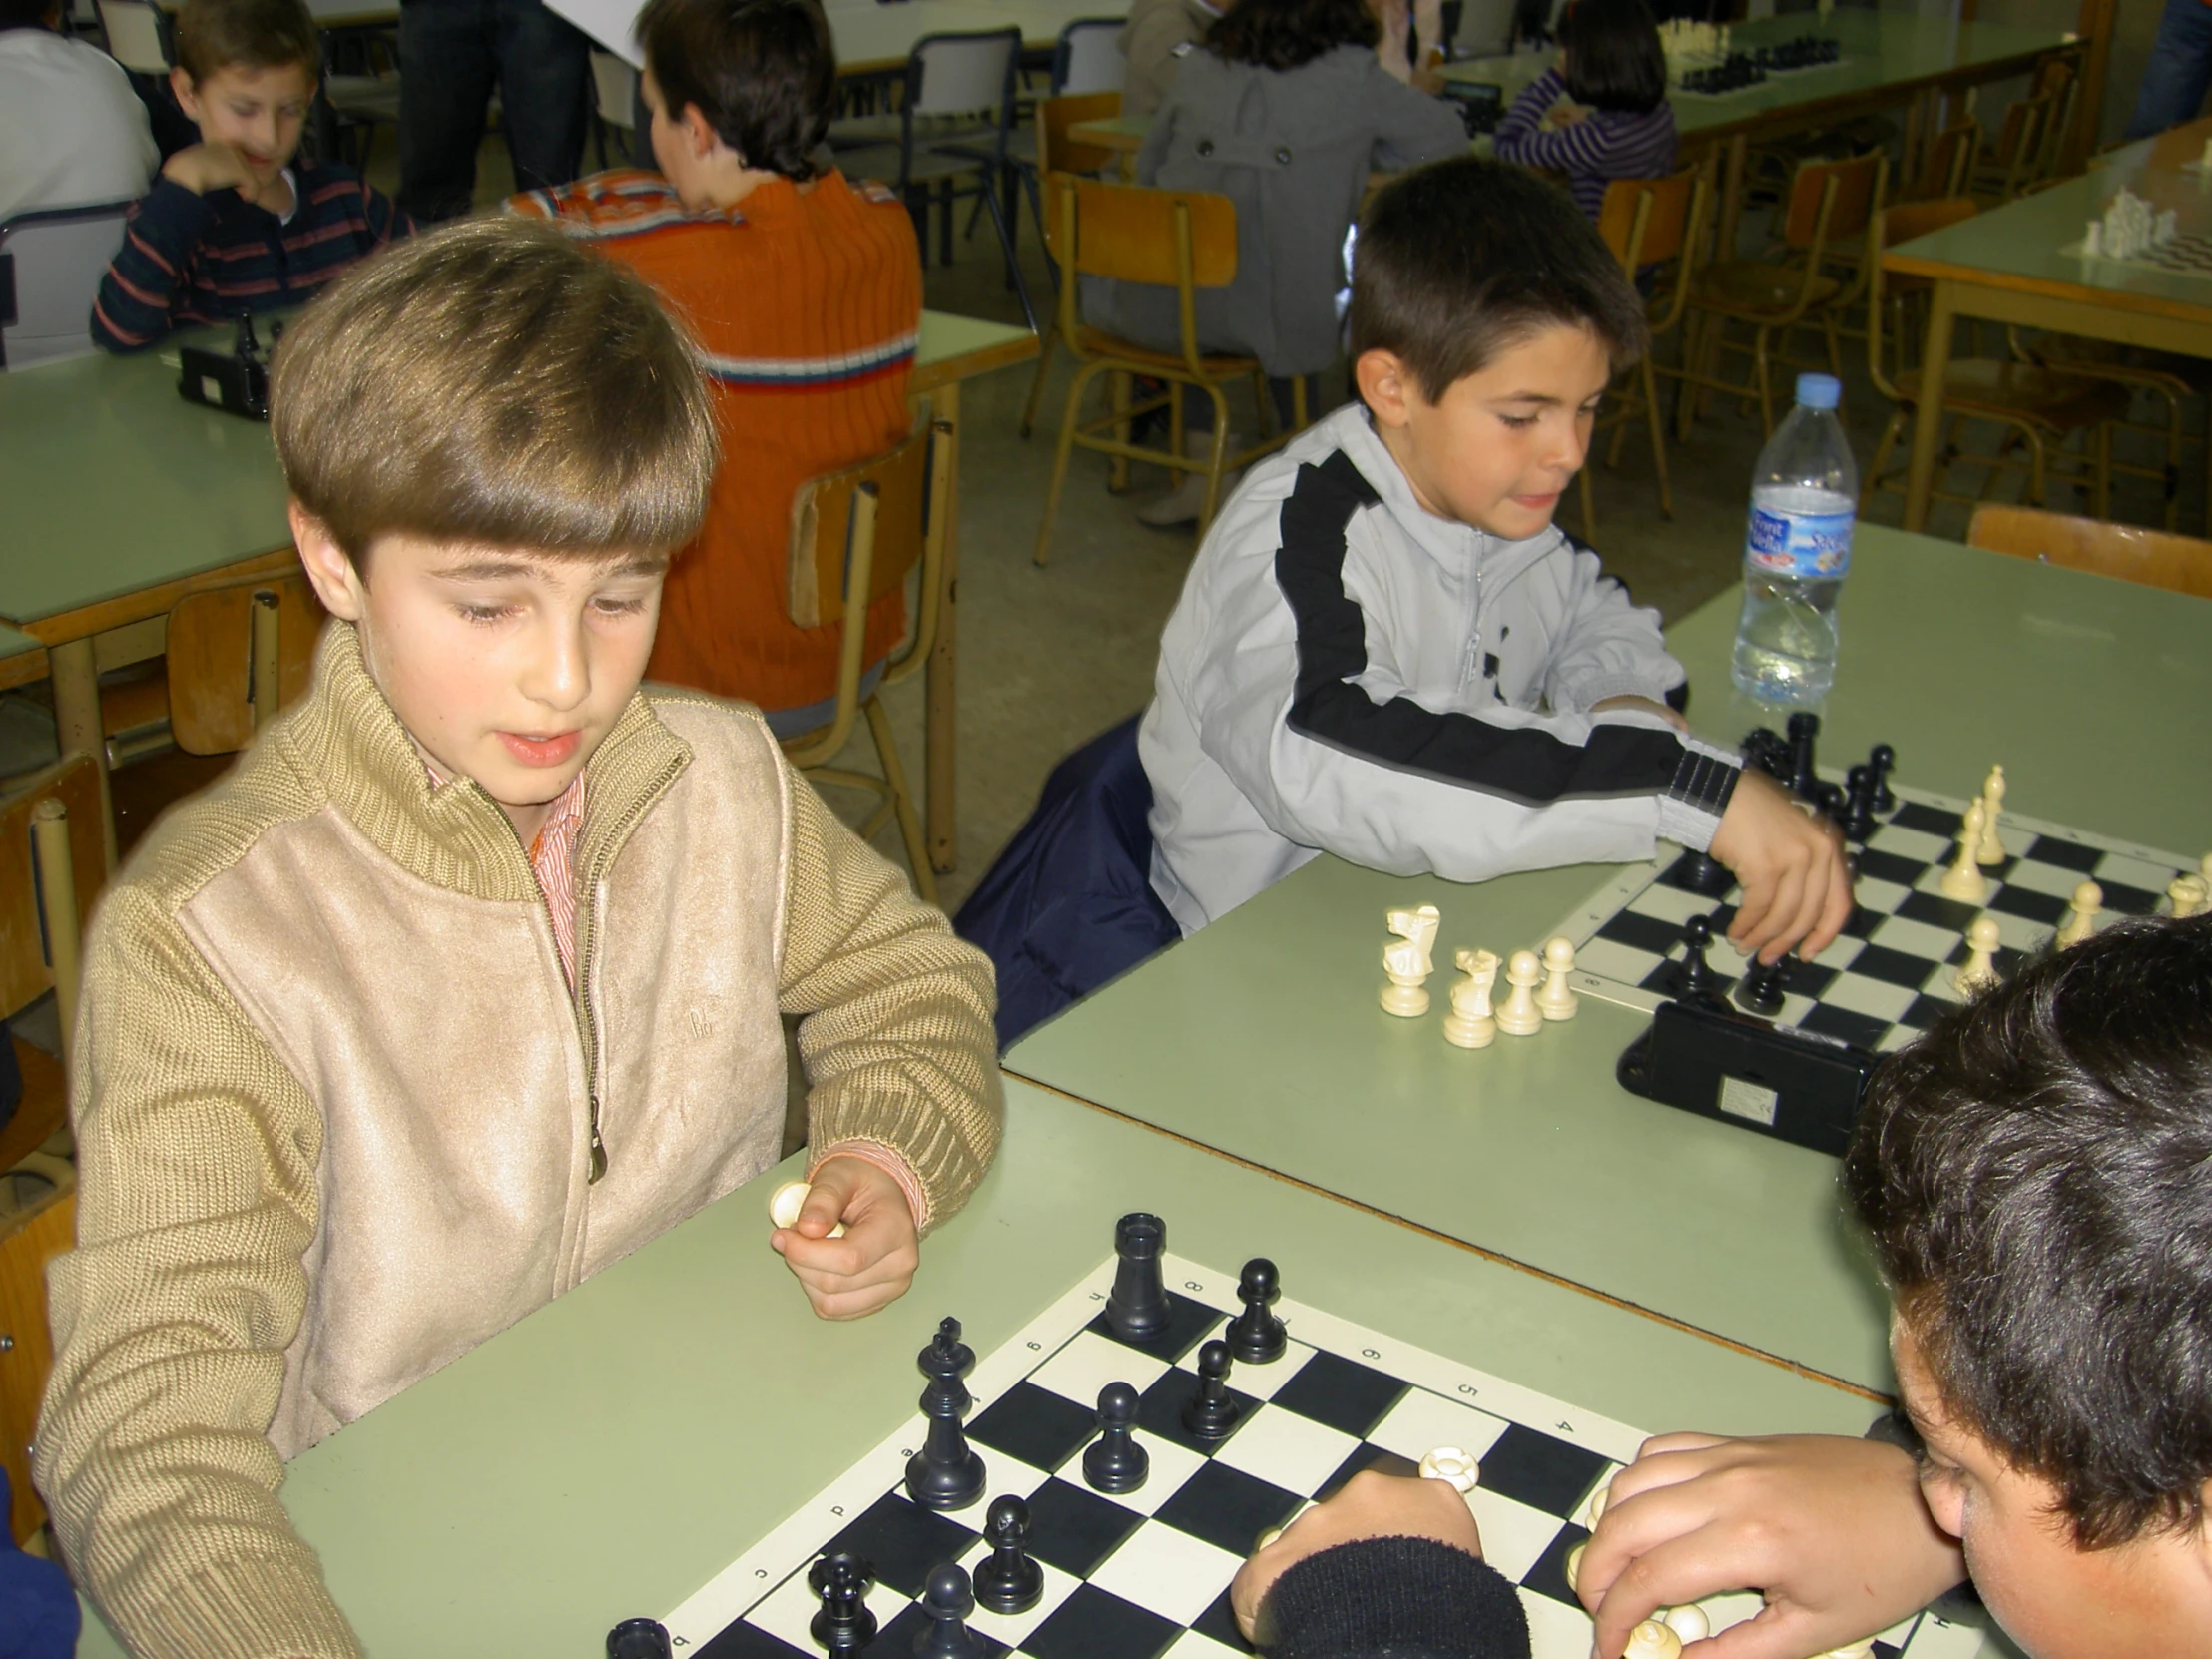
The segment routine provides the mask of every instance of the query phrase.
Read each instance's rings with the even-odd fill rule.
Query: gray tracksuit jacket
[[[1153,702],[1139,732],[1140,755],[1152,786],[1153,886],[1188,935],[1326,850],[1375,869],[1471,881],[1538,866],[1651,857],[1658,837],[1705,850],[1739,775],[1735,755],[1682,735],[1654,714],[1613,710],[1593,719],[1590,705],[1623,694],[1662,700],[1686,675],[1664,650],[1656,611],[1636,608],[1594,555],[1556,529],[1513,543],[1426,513],[1357,401],[1342,408],[1256,467],[1208,534],[1165,631]]]

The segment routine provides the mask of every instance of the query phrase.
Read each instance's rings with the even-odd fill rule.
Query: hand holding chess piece
[[[1465,1049],[1480,1049],[1494,1042],[1498,1027],[1490,999],[1501,963],[1496,953],[1482,949],[1462,949],[1455,953],[1455,966],[1467,976],[1453,985],[1450,994],[1452,1012],[1442,1021],[1445,1040]]]
[[[1400,942],[1384,944],[1382,960],[1389,982],[1380,993],[1380,1005],[1387,1012],[1400,1017],[1417,1017],[1428,1012],[1429,997],[1422,984],[1433,969],[1432,948],[1440,923],[1440,912],[1434,904],[1410,908],[1393,908],[1386,913],[1386,926]]]

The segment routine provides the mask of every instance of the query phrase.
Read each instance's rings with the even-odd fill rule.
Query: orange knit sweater
[[[786,599],[790,513],[803,481],[887,451],[910,431],[907,393],[922,301],[919,259],[909,217],[894,194],[830,173],[806,191],[780,178],[758,188],[735,210],[688,213],[657,173],[617,171],[510,200],[512,212],[559,219],[571,235],[636,268],[702,344],[716,386],[723,454],[705,527],[670,571],[649,678],[747,700],[771,711],[805,706],[833,696],[840,625],[802,630],[789,621]],[[905,607],[894,593],[870,611],[864,662],[880,661],[902,634]]]

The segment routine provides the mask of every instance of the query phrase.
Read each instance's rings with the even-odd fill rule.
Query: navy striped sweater
[[[1525,89],[1493,133],[1493,152],[1497,159],[1565,176],[1577,207],[1595,222],[1610,180],[1663,178],[1674,171],[1678,139],[1673,113],[1665,100],[1647,114],[1592,109],[1582,121],[1548,132],[1538,126],[1545,112],[1567,95],[1563,77],[1555,67]]]
[[[133,208],[122,247],[102,279],[90,322],[95,343],[113,352],[150,347],[175,328],[226,321],[242,311],[299,305],[357,261],[413,229],[411,219],[345,167],[295,164],[292,171],[297,207],[288,223],[226,188],[201,196],[164,177]]]

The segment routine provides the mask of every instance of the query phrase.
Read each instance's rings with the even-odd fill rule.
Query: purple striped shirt
[[[1541,117],[1566,94],[1563,76],[1554,67],[1525,89],[1493,134],[1493,153],[1498,159],[1566,176],[1575,204],[1589,219],[1597,220],[1608,183],[1615,179],[1665,177],[1674,171],[1678,142],[1673,113],[1665,100],[1647,114],[1593,110],[1580,122],[1551,131],[1540,130]]]

